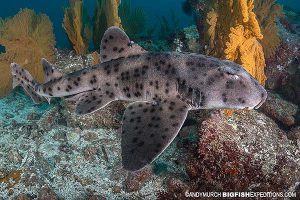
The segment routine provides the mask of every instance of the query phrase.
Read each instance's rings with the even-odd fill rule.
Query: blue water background
[[[45,0],[41,1],[33,0],[15,0],[11,1],[2,1],[0,8],[0,17],[4,18],[15,15],[21,8],[29,8],[39,12],[47,14],[50,18],[53,24],[57,43],[56,46],[60,48],[69,48],[70,46],[66,35],[62,27],[63,13],[63,8],[68,5],[68,0]],[[174,10],[177,16],[180,21],[180,26],[183,27],[188,25],[192,22],[192,18],[184,14],[181,8],[182,0],[132,0],[132,7],[141,7],[144,9],[147,16],[147,25],[152,26],[159,23],[157,16],[166,16],[170,15],[170,9]],[[95,0],[85,0],[84,2],[88,10],[91,17],[93,16],[95,4]]]
[[[56,46],[60,48],[69,48],[70,46],[66,35],[62,27],[63,13],[63,8],[68,4],[68,0],[46,0],[42,1],[32,0],[20,0],[6,1],[2,0],[0,8],[0,17],[4,18],[15,15],[21,8],[29,8],[33,9],[37,12],[41,12],[47,14],[50,18],[53,23],[54,27],[54,31],[56,36],[57,45]],[[170,15],[170,10],[175,11],[176,15],[180,21],[180,26],[183,27],[192,24],[192,17],[185,15],[181,9],[181,5],[184,0],[131,0],[133,7],[141,7],[144,9],[147,16],[147,23],[149,27],[159,23],[159,16],[166,16]],[[300,10],[300,5],[299,0],[277,0],[281,3],[290,7],[294,9]],[[94,10],[95,4],[95,0],[85,0],[84,2],[92,18]],[[0,47],[0,53],[4,49]]]

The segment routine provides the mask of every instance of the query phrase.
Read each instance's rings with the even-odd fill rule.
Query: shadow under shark
[[[66,97],[66,100],[75,102],[76,107],[75,112],[80,115],[88,114],[104,107],[112,101],[121,100],[131,101],[124,114],[122,125],[122,162],[125,169],[133,171],[140,169],[154,160],[166,149],[176,136],[185,121],[189,110],[200,109],[246,109],[257,108],[263,104],[267,97],[267,92],[256,80],[239,65],[230,61],[202,55],[183,53],[154,53],[148,52],[132,42],[122,30],[116,27],[111,27],[105,33],[101,42],[100,53],[102,63],[64,76],[43,58],[42,62],[45,74],[45,84],[38,84],[28,72],[15,63],[10,64],[13,78],[13,87],[21,85],[36,104],[46,100],[50,101],[51,97]]]

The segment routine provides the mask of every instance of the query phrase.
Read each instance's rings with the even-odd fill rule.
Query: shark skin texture
[[[33,80],[31,74],[15,63],[10,64],[13,78],[13,87],[21,86],[36,104],[46,100],[50,103],[50,99],[54,97],[64,97],[70,101],[76,102],[75,112],[79,115],[86,115],[104,107],[112,101],[123,100],[132,102],[124,112],[122,125],[122,162],[125,169],[132,171],[139,170],[154,160],[166,149],[176,136],[183,124],[189,110],[202,109],[256,109],[264,103],[267,97],[267,92],[256,80],[239,65],[230,61],[197,54],[169,52],[163,53],[148,52],[132,42],[122,30],[116,27],[111,27],[105,33],[101,43],[100,54],[102,63],[70,74],[63,75],[44,59],[42,61],[45,73],[45,84],[40,84]]]

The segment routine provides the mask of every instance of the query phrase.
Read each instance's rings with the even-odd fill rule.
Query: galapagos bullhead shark
[[[171,143],[181,128],[187,116],[188,110],[205,109],[251,109],[260,107],[265,101],[267,97],[267,92],[243,67],[233,62],[204,55],[172,52],[164,53],[158,53],[148,52],[130,40],[128,36],[120,29],[116,27],[111,27],[105,33],[101,42],[100,53],[102,63],[69,74],[63,75],[43,58],[42,63],[45,74],[45,84],[40,84],[34,81],[30,73],[15,63],[10,64],[13,78],[13,87],[21,85],[36,104],[54,97],[64,97],[68,100],[76,102],[75,112],[79,115],[84,115],[97,111],[113,101],[120,100],[131,101],[125,111],[122,122],[122,138],[121,143],[123,168],[134,171],[142,168],[157,158]]]

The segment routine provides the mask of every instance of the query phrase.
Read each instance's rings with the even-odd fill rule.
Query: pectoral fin
[[[124,114],[122,130],[122,162],[125,169],[133,171],[138,170],[155,160],[169,145],[173,140],[179,131],[185,120],[187,115],[188,109],[185,103],[178,100],[168,99],[163,102],[155,104],[144,102],[139,102],[131,103],[127,108]]]

